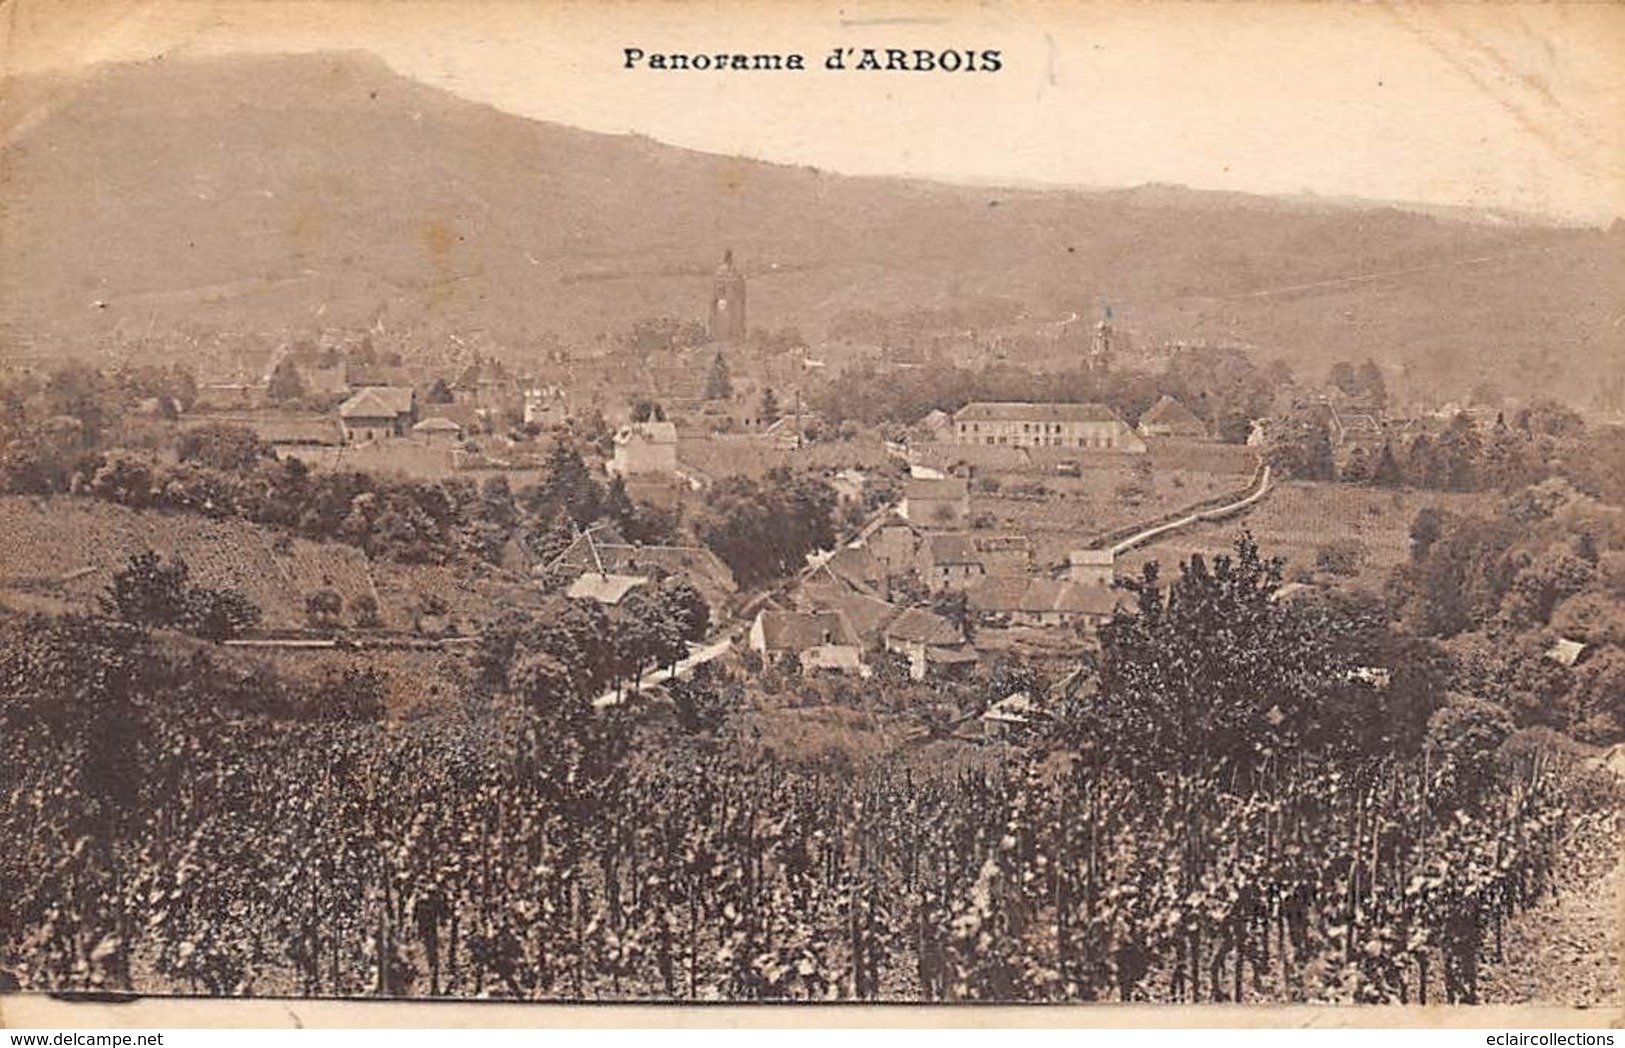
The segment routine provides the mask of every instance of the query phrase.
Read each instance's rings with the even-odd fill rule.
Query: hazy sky
[[[1625,4],[1449,4],[1418,6],[1264,3],[868,3],[848,6],[749,2],[719,3],[422,3],[406,0],[183,2],[12,0],[0,60],[19,71],[71,69],[87,62],[178,54],[359,48],[374,51],[402,73],[520,114],[611,132],[635,131],[687,147],[867,174],[916,174],[948,179],[1109,186],[1161,182],[1253,192],[1335,195],[1520,209],[1571,220],[1606,221],[1625,211]],[[821,59],[834,46],[1001,49],[1005,69],[998,74],[825,73]],[[804,73],[664,73],[621,69],[621,47],[658,51],[801,51],[814,68]]]

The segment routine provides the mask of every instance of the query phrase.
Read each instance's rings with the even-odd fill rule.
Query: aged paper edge
[[[0,996],[0,1026],[33,1029],[301,1028],[687,1028],[933,1028],[944,1029],[1033,1028],[1319,1028],[1556,1029],[1625,1027],[1625,1013],[1618,1009],[1591,1009],[1534,1005],[1457,1007],[1446,1006],[1178,1005],[833,1005],[656,1005],[350,1000],[144,998],[121,1003],[66,1001],[42,995]]]
[[[1353,1028],[1520,1029],[1625,1028],[1625,1001],[1610,1007],[1584,1008],[1540,1004],[1456,1006],[1094,1004],[1090,1005],[864,1004],[561,1004],[467,1001],[140,997],[120,1002],[65,1000],[42,994],[0,994],[0,1029],[319,1028],[952,1028]],[[792,0],[710,0],[710,13],[748,9],[754,19],[765,19]],[[27,46],[14,21],[0,30],[0,77],[9,73],[10,59]],[[887,9],[937,13],[973,5],[956,0],[890,0]],[[1459,0],[1463,6],[1502,8],[1510,19],[1537,0]],[[1299,7],[1288,0],[1240,0],[1235,4],[1255,18],[1262,10]],[[639,6],[665,6],[661,0],[617,0],[617,16],[627,20]],[[1076,10],[1139,5],[1130,0],[1073,0]],[[1182,7],[1200,0],[1161,0],[1152,6],[1176,21]],[[19,0],[0,0],[13,19],[25,3],[36,13],[45,5]],[[597,0],[546,0],[552,6],[594,5]],[[1058,5],[1043,8],[1046,19],[1062,16]],[[1625,930],[1624,899],[1616,919]],[[86,0],[67,0],[62,7],[83,6]],[[793,0],[799,5],[821,6],[817,0]],[[1344,6],[1357,0],[1332,0],[1330,7]],[[1559,0],[1564,3],[1586,6],[1585,0]],[[1624,952],[1618,964],[1625,984]],[[1014,1],[1000,6],[1033,8]]]

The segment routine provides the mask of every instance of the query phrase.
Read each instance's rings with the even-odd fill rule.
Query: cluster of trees
[[[1473,514],[1423,509],[1411,525],[1411,557],[1393,573],[1386,597],[1402,626],[1420,637],[1457,638],[1462,690],[1503,702],[1520,725],[1546,725],[1603,744],[1625,737],[1625,536],[1619,512],[1584,495],[1560,478],[1531,487],[1507,500],[1499,513]],[[1585,643],[1583,657],[1570,666],[1548,654],[1557,637]]]
[[[636,320],[629,330],[621,336],[621,344],[645,360],[653,353],[666,352],[706,345],[710,342],[709,333],[704,323],[692,319],[680,321],[669,316]]]
[[[398,367],[403,364],[402,354],[396,350],[379,350],[370,334],[365,333],[342,348],[331,341],[321,345],[314,337],[298,337],[290,343],[285,359],[297,365],[321,369],[329,369],[343,365],[363,367],[377,366]]]
[[[261,609],[239,590],[202,587],[191,583],[189,565],[178,555],[166,563],[161,556],[149,550],[132,555],[126,567],[116,573],[99,601],[104,612],[127,623],[144,628],[176,629],[212,640],[223,640],[235,637],[256,625],[262,617]]]
[[[482,628],[479,647],[474,660],[478,683],[492,692],[510,695],[562,726],[582,724],[592,713],[592,701],[607,690],[630,684],[636,691],[648,669],[673,665],[687,654],[687,644],[702,640],[710,626],[710,611],[702,595],[684,579],[668,576],[649,589],[637,588],[612,607],[554,596],[548,608],[536,611],[509,610]]]
[[[771,470],[761,482],[741,475],[722,479],[711,490],[705,507],[692,523],[695,534],[727,564],[741,588],[790,574],[803,566],[807,553],[834,546],[837,499],[834,491],[820,478],[779,467]]]
[[[1100,628],[1099,695],[1062,712],[1061,729],[1071,741],[1089,741],[1156,767],[1218,764],[1245,776],[1275,755],[1306,752],[1345,760],[1382,753],[1401,757],[1416,753],[1426,740],[1427,719],[1443,704],[1447,679],[1436,647],[1392,630],[1382,606],[1337,594],[1278,599],[1283,561],[1261,556],[1250,536],[1242,536],[1231,555],[1189,558],[1166,586],[1154,561],[1146,565],[1140,578],[1123,581],[1134,600]]]
[[[1213,437],[1233,444],[1246,441],[1252,420],[1269,414],[1278,388],[1292,379],[1281,369],[1256,366],[1242,350],[1222,347],[1187,347],[1176,351],[1160,374],[1122,368],[1103,374],[1082,369],[1043,373],[1002,364],[977,371],[951,367],[920,368],[882,375],[873,367],[850,369],[814,397],[813,406],[822,416],[836,422],[850,420],[872,425],[911,424],[932,410],[956,411],[970,401],[1098,402],[1110,405],[1131,424],[1164,395],[1175,397],[1203,419]]]
[[[0,615],[0,731],[21,739],[40,730],[64,734],[86,747],[82,764],[88,773],[110,783],[109,803],[126,803],[131,797],[122,782],[144,757],[133,741],[150,734],[160,722],[206,724],[227,716],[256,716],[291,723],[371,723],[383,717],[390,683],[384,670],[350,661],[308,676],[279,673],[266,662],[208,646],[168,644],[154,637],[142,622],[78,616]]]
[[[1575,412],[1549,401],[1518,410],[1510,420],[1502,413],[1487,425],[1476,423],[1466,414],[1458,414],[1437,430],[1388,437],[1380,445],[1360,443],[1339,458],[1334,448],[1328,414],[1324,409],[1301,410],[1270,422],[1265,455],[1280,472],[1300,479],[1331,480],[1388,487],[1411,487],[1447,491],[1509,491],[1553,475],[1571,474],[1587,491],[1625,494],[1625,481],[1615,479],[1611,471],[1596,468],[1595,448],[1608,462],[1625,463],[1625,438],[1608,430],[1591,435]]]
[[[704,396],[708,400],[726,400],[732,396],[733,388],[730,371],[723,354],[719,351],[715,354],[707,373]]]
[[[357,471],[313,472],[297,459],[279,460],[246,428],[221,424],[188,429],[178,437],[174,464],[122,449],[96,453],[51,440],[17,441],[0,451],[0,491],[33,495],[75,494],[104,499],[137,509],[158,508],[283,527],[312,539],[348,542],[377,557],[411,563],[433,563],[465,556],[500,563],[512,542],[542,552],[560,533],[604,519],[615,522],[630,541],[668,541],[677,525],[676,513],[633,503],[620,480],[600,484],[572,443],[560,440],[548,450],[541,482],[514,491],[501,475],[479,484],[458,478],[437,482],[396,480]]]
[[[1386,406],[1387,398],[1386,383],[1381,368],[1369,358],[1358,366],[1346,361],[1338,361],[1331,368],[1329,378],[1331,384],[1349,397],[1359,399],[1372,408],[1380,410]]]
[[[975,774],[933,773],[914,763],[857,776],[812,772],[666,736],[637,747],[624,710],[588,716],[558,701],[544,653],[578,651],[601,624],[565,609],[528,625],[507,674],[540,702],[383,732],[368,723],[276,723],[254,709],[284,681],[203,654],[175,657],[117,623],[0,619],[0,758],[16,784],[0,797],[0,869],[0,969],[29,991],[120,990],[245,994],[293,986],[306,995],[705,1000],[1474,1002],[1502,921],[1549,889],[1561,840],[1593,812],[1544,762],[1482,760],[1500,732],[1466,712],[1441,720],[1430,761],[1272,759],[1246,777],[1218,758],[1141,768],[1109,747],[1070,761],[1039,752]],[[325,676],[308,693],[373,691],[380,682],[359,669]],[[305,720],[343,720],[355,710],[310,710]]]
[[[348,609],[350,623],[357,629],[378,629],[382,624],[381,608],[376,597],[369,593],[358,594],[350,603],[347,610],[342,594],[331,588],[324,587],[308,595],[305,602],[306,621],[310,628],[319,632],[332,633],[341,630],[345,623],[345,614]],[[436,610],[436,605],[444,603],[431,597],[422,602],[426,607],[418,609],[420,624],[423,616]]]
[[[544,455],[541,481],[516,490],[500,475],[479,483],[456,478],[436,482],[393,479],[358,471],[313,471],[297,459],[280,460],[251,430],[228,424],[210,424],[184,430],[175,440],[175,462],[124,449],[99,450],[36,428],[0,447],[0,492],[35,495],[77,494],[140,509],[163,509],[272,525],[312,539],[351,543],[374,557],[410,563],[436,563],[465,558],[503,564],[511,555],[543,563],[564,550],[583,527],[607,521],[630,543],[663,544],[674,541],[681,523],[679,510],[634,502],[620,477],[601,483],[571,440],[559,436]],[[731,477],[720,482],[692,531],[727,563],[743,586],[794,571],[806,553],[833,542],[836,498],[823,481],[778,470],[762,481]],[[659,407],[650,403],[646,416],[659,417]]]
[[[55,440],[80,449],[95,447],[117,433],[123,417],[135,411],[152,407],[158,416],[172,419],[195,404],[199,390],[192,371],[180,363],[172,366],[132,365],[108,373],[77,362],[63,365],[46,376],[17,373],[0,382],[0,446],[30,441],[48,433]]]
[[[1422,509],[1412,523],[1410,557],[1393,571],[1380,595],[1311,591],[1280,599],[1281,560],[1261,558],[1251,540],[1243,537],[1233,556],[1190,559],[1169,585],[1153,563],[1122,585],[1135,599],[1101,628],[1100,693],[1061,718],[1065,735],[1074,741],[1092,739],[1150,762],[1219,759],[1244,770],[1270,754],[1286,752],[1413,754],[1439,731],[1457,731],[1463,721],[1555,730],[1598,745],[1625,740],[1625,516],[1558,477],[1522,490],[1488,513]],[[1335,546],[1322,550],[1326,570],[1343,570],[1351,551]],[[1584,646],[1564,653],[1559,638]]]

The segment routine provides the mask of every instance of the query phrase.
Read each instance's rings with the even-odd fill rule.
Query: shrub
[[[328,670],[307,700],[306,718],[310,720],[324,722],[373,721],[381,719],[385,712],[386,678],[382,672],[371,668],[352,667],[341,670]]]
[[[1352,540],[1335,540],[1319,547],[1316,552],[1315,567],[1320,571],[1339,576],[1352,576],[1357,573],[1366,556],[1366,547],[1362,543]]]

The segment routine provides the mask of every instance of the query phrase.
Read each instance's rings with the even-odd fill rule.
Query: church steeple
[[[1088,365],[1090,370],[1099,373],[1104,373],[1109,370],[1111,362],[1113,329],[1112,324],[1113,313],[1110,304],[1104,306],[1102,315],[1097,325],[1091,342]]]
[[[732,249],[727,249],[716,271],[709,311],[709,332],[713,342],[743,340],[746,336],[746,294],[745,279],[735,266]]]

